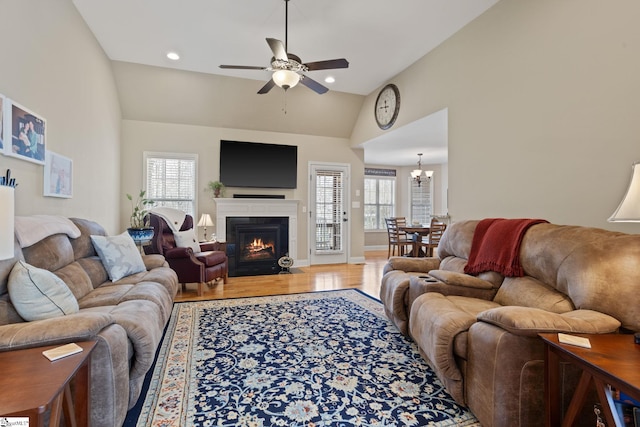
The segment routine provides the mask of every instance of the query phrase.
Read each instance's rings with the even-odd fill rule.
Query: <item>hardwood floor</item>
[[[231,277],[225,285],[219,282],[211,287],[204,286],[203,296],[197,297],[197,284],[187,284],[187,289],[180,292],[175,298],[175,302],[202,300],[285,294],[352,288],[356,288],[378,299],[383,267],[387,261],[387,250],[365,252],[365,264],[337,264],[295,268],[296,273],[257,276]]]

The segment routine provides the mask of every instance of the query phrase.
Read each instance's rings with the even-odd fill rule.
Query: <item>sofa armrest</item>
[[[148,271],[155,268],[164,267],[168,266],[164,257],[164,256],[157,254],[152,254],[150,255],[143,255],[142,258],[146,268]]]
[[[193,255],[193,251],[191,248],[183,247],[175,247],[165,251],[164,256],[167,260],[172,259],[185,258],[189,258]]]
[[[0,326],[0,351],[5,351],[66,343],[76,341],[92,339],[102,330],[115,322],[112,316],[107,313],[87,311],[82,311],[70,315],[37,321],[9,324]]]
[[[397,270],[408,272],[420,272],[427,273],[431,270],[438,268],[440,264],[440,259],[433,257],[424,258],[402,257],[390,257],[383,269],[383,275],[390,271]]]
[[[444,270],[431,270],[428,275],[439,281],[431,282],[423,281],[424,292],[437,292],[446,295],[452,295],[483,299],[484,300],[492,300],[497,292],[497,288],[494,287],[492,283],[474,276],[456,272]]]
[[[492,283],[474,276],[453,271],[441,270],[429,270],[429,275],[442,282],[449,285],[456,286],[479,289],[492,289],[495,287]]]
[[[478,321],[486,322],[502,328],[515,335],[530,336],[535,336],[539,333],[584,333],[599,334],[616,332],[621,325],[618,320],[606,314],[591,310],[576,310],[560,314],[551,312],[536,308],[513,306],[505,306],[483,311],[477,317]]]

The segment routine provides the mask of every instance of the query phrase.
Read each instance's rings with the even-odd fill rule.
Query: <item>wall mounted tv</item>
[[[227,187],[275,188],[288,189],[293,189],[297,187],[297,146],[235,141],[221,140],[220,151],[220,181]]]

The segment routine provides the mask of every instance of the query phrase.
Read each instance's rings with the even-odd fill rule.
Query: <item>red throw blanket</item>
[[[519,256],[520,246],[525,233],[532,225],[549,222],[542,219],[514,219],[490,218],[479,221],[475,230],[468,262],[464,269],[464,273],[475,275],[487,271],[495,271],[509,277],[519,277],[524,275]]]

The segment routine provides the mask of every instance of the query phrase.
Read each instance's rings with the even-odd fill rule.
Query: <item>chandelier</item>
[[[418,186],[421,186],[421,184],[423,180],[422,176],[424,175],[425,178],[428,183],[431,179],[433,175],[434,171],[424,171],[422,170],[421,161],[421,157],[424,153],[418,153],[419,158],[418,163],[418,169],[412,170],[411,175],[412,179],[416,182]]]

